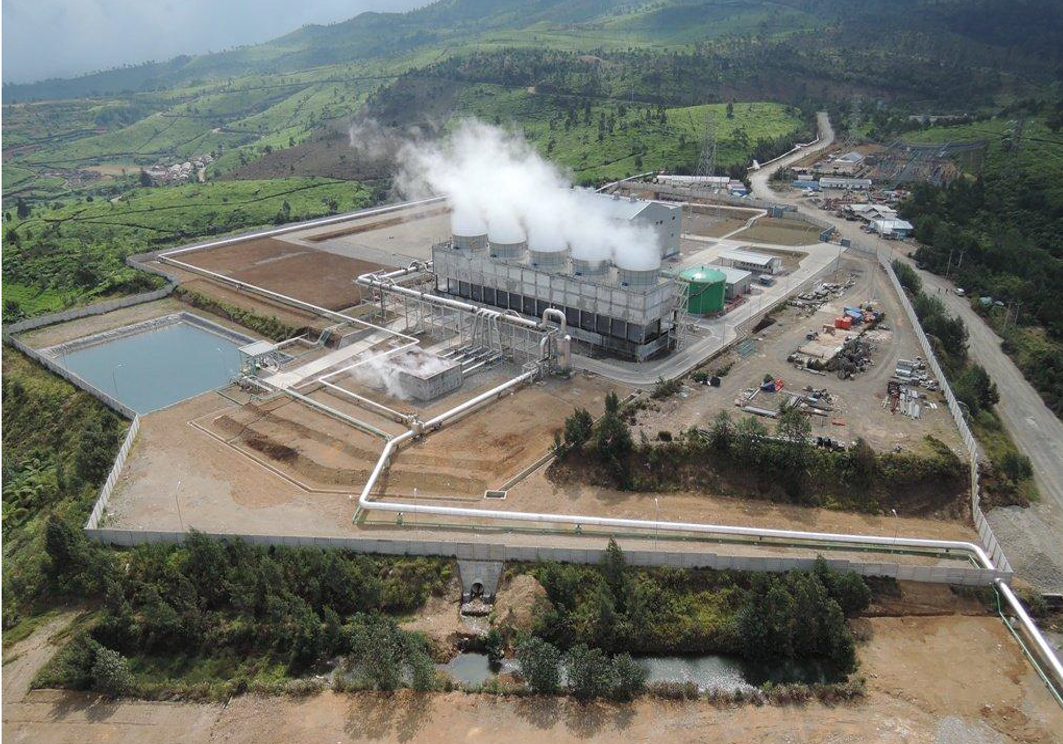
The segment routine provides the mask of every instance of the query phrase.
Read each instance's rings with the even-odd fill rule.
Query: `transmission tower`
[[[706,113],[699,161],[695,172],[695,176],[708,177],[715,176],[717,145],[717,139],[714,115],[712,109],[708,108]]]
[[[855,145],[859,140],[860,110],[861,107],[859,94],[854,94],[852,98],[850,115],[848,140],[850,144]]]
[[[1007,147],[1012,152],[1017,152],[1021,149],[1025,121],[1025,117],[1021,117],[1009,123],[1011,125],[1007,134]]]

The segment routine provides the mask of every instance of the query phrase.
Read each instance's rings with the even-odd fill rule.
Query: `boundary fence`
[[[573,548],[513,545],[497,542],[468,542],[435,540],[331,537],[257,534],[203,533],[214,539],[240,540],[255,545],[318,548],[384,555],[439,556],[463,560],[536,562],[545,561],[585,564],[598,564],[605,553],[605,537],[601,548]],[[816,558],[771,556],[742,556],[704,552],[688,552],[624,549],[628,564],[639,566],[773,572],[813,569]],[[932,566],[824,558],[831,567],[841,571],[852,571],[867,576],[883,576],[928,583],[991,586],[999,575],[995,570],[972,566]],[[187,538],[187,532],[129,530],[106,528],[86,528],[86,536],[105,543],[127,546],[143,544],[176,544]],[[622,547],[626,538],[620,537],[616,539]]]
[[[93,532],[98,528],[109,502],[110,497],[121,473],[131,448],[140,428],[140,420],[139,416],[134,415],[124,441],[120,448],[108,477],[101,489],[84,529],[87,535],[91,536]]]

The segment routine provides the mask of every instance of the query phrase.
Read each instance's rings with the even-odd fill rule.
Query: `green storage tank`
[[[706,315],[722,311],[724,305],[726,290],[726,278],[724,273],[715,268],[706,266],[697,266],[681,271],[678,278],[689,285],[688,300],[688,311],[693,314],[700,315]]]

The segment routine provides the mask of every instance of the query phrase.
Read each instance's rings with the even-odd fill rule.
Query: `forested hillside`
[[[922,244],[915,256],[932,271],[949,275],[972,296],[973,304],[1005,339],[1004,347],[1058,415],[1063,415],[1063,190],[1063,102],[1045,105],[1028,103],[1010,108],[1008,114],[997,119],[921,132],[908,139],[931,141],[989,139],[982,167],[944,189],[918,186],[901,212],[916,225],[915,236]],[[1022,120],[1021,138],[1016,136],[1016,125]],[[1000,308],[982,296],[1006,304]]]

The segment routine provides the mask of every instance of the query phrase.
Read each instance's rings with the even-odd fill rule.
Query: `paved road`
[[[1044,590],[1063,591],[1063,423],[1046,407],[1038,394],[1000,347],[1001,340],[973,310],[968,302],[952,293],[955,286],[938,276],[920,271],[925,290],[941,298],[949,310],[964,320],[969,330],[970,357],[986,368],[997,385],[1001,400],[996,410],[1014,441],[1031,459],[1037,484],[1042,496],[1041,501],[1028,509],[1013,507],[993,510],[987,516],[1011,563],[1021,577]],[[816,149],[827,147],[835,138],[826,113],[818,114],[821,141],[814,147],[753,174],[751,178],[754,196],[793,205],[809,211],[798,193],[775,193],[768,184],[771,173]],[[828,213],[816,210],[815,216],[830,221],[843,236],[869,244],[879,243],[907,261],[905,245],[892,241],[882,241],[861,231],[856,223],[834,218]]]

